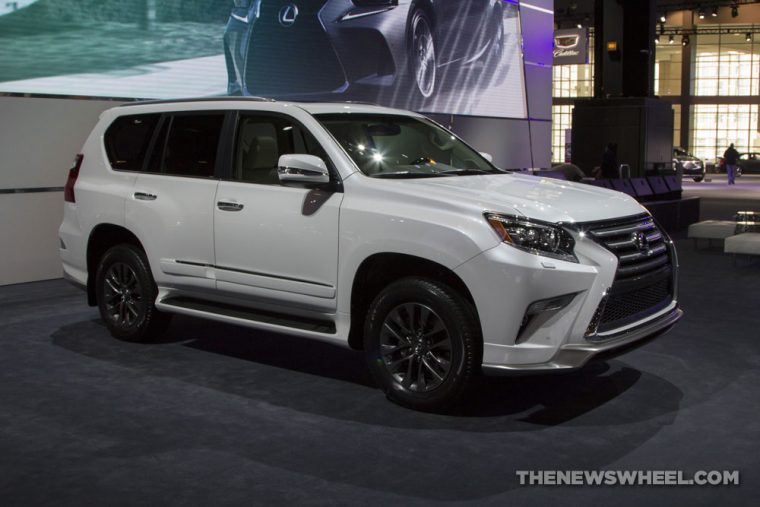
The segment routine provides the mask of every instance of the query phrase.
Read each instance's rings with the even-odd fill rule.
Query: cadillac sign
[[[553,57],[554,65],[587,64],[589,53],[588,28],[581,28],[579,29],[566,29],[554,31],[554,42]]]

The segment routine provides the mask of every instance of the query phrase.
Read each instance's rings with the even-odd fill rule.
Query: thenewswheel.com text
[[[661,486],[707,486],[740,485],[740,471],[697,471],[691,475],[679,470],[634,470],[630,471],[612,470],[599,470],[591,471],[573,470],[555,471],[549,470],[531,471],[517,470],[516,474],[520,485],[553,486],[640,486],[644,485]]]

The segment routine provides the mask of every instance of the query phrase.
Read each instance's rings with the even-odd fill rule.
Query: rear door
[[[219,111],[194,111],[165,114],[152,142],[151,153],[138,177],[126,207],[126,224],[143,243],[155,278],[159,285],[171,287],[214,288],[212,268],[215,260],[213,240],[214,200],[217,188],[216,167],[219,162],[221,136],[226,114]]]
[[[256,302],[320,312],[334,312],[336,303],[339,227],[339,210],[343,194],[335,189],[318,190],[280,185],[277,173],[278,158],[284,154],[302,153],[320,156],[332,170],[333,178],[337,180],[337,175],[325,152],[304,126],[289,116],[272,113],[240,113],[229,176],[219,184],[215,209],[215,241],[217,286],[222,292],[245,297]]]

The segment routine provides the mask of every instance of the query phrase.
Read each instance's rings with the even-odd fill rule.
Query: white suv
[[[66,278],[84,288],[114,337],[147,341],[163,332],[172,313],[196,316],[363,349],[375,379],[392,400],[419,409],[440,409],[460,400],[482,369],[487,374],[579,368],[598,353],[615,352],[670,328],[683,315],[677,304],[677,261],[672,242],[640,205],[624,194],[590,186],[509,173],[499,169],[449,131],[418,114],[363,104],[297,103],[238,98],[133,103],[104,112],[71,169],[65,191],[65,217],[60,229],[61,255]]]

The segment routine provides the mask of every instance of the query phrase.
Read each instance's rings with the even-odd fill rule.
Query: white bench
[[[711,220],[708,220],[692,224],[688,227],[688,237],[694,239],[695,249],[698,245],[698,239],[707,239],[711,244],[713,239],[723,240],[735,235],[736,225],[736,221]]]
[[[760,255],[760,233],[744,233],[727,238],[725,241],[724,251],[733,255],[735,264],[737,255]]]

